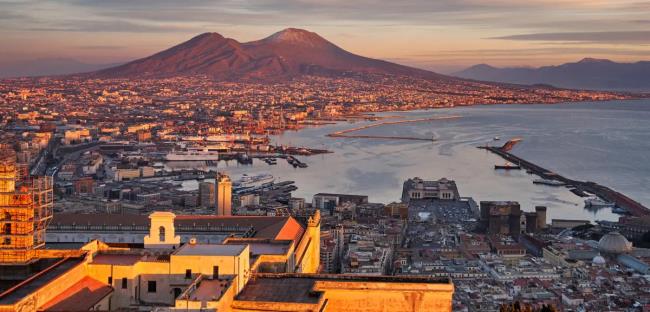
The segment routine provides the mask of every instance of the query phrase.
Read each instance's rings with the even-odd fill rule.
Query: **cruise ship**
[[[585,205],[588,207],[611,207],[615,206],[615,204],[602,200],[599,198],[594,197],[590,197],[590,198],[585,199]]]
[[[244,174],[240,179],[233,182],[233,186],[237,189],[241,189],[257,187],[274,182],[274,176],[268,173],[265,173],[257,175],[251,176]]]

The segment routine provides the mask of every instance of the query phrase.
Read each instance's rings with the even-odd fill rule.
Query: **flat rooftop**
[[[235,300],[246,301],[279,302],[310,303],[318,303],[322,293],[312,291],[316,279],[304,278],[251,278]]]
[[[105,254],[99,253],[92,260],[91,264],[103,264],[116,265],[129,266],[134,264],[141,260],[142,255],[136,254]]]
[[[214,301],[218,300],[221,296],[222,292],[230,286],[231,280],[227,279],[202,279],[196,289],[189,294],[189,300],[196,301]]]
[[[173,254],[179,256],[236,256],[241,254],[247,246],[245,245],[228,245],[206,244],[184,244]]]
[[[415,283],[442,284],[451,285],[451,280],[447,278],[437,278],[421,276],[373,276],[351,275],[329,274],[307,274],[309,275],[287,273],[285,274],[255,274],[249,281],[240,293],[235,300],[244,301],[277,302],[310,303],[318,303],[321,297],[321,292],[313,291],[314,285],[319,281],[338,281],[361,282],[396,283]]]

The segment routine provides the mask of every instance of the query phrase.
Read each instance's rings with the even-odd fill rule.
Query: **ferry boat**
[[[268,173],[258,174],[260,175],[251,176],[244,174],[239,180],[233,181],[233,186],[239,189],[256,187],[272,183],[274,180],[274,176]]]
[[[509,162],[503,165],[495,165],[494,168],[496,170],[520,170],[522,169],[520,165],[515,165]]]
[[[614,203],[607,202],[599,198],[595,197],[592,197],[585,199],[585,205],[588,207],[611,207],[615,206]]]
[[[566,184],[562,182],[561,181],[545,179],[536,179],[532,181],[534,182],[532,183],[537,184],[552,186],[563,186]]]
[[[167,161],[219,161],[219,153],[215,151],[192,150],[190,151],[176,151],[170,152],[163,158]]]

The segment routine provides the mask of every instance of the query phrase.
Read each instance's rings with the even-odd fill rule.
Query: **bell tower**
[[[174,225],[175,213],[158,211],[149,215],[150,223],[150,234],[144,237],[144,242],[145,248],[174,248],[180,246],[180,236],[175,235],[175,229]]]

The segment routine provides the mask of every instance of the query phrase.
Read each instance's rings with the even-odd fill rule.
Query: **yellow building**
[[[212,216],[177,216],[168,212],[155,212],[149,216],[148,233],[141,244],[105,243],[94,239],[77,250],[36,250],[36,262],[25,268],[5,267],[2,273],[3,284],[10,285],[0,290],[0,311],[101,311],[142,308],[159,311],[436,311],[450,311],[453,286],[449,280],[418,277],[331,275],[317,274],[319,259],[320,214],[316,213],[303,224],[292,218],[284,219],[273,217],[221,217],[237,219],[238,223],[252,222],[258,224],[257,230],[272,233],[273,238],[251,235],[247,237],[229,237],[219,244],[198,243],[194,238],[182,243],[175,225],[180,220],[208,218],[214,222],[220,218]],[[278,225],[263,219],[276,220]],[[8,273],[15,274],[12,280]]]

